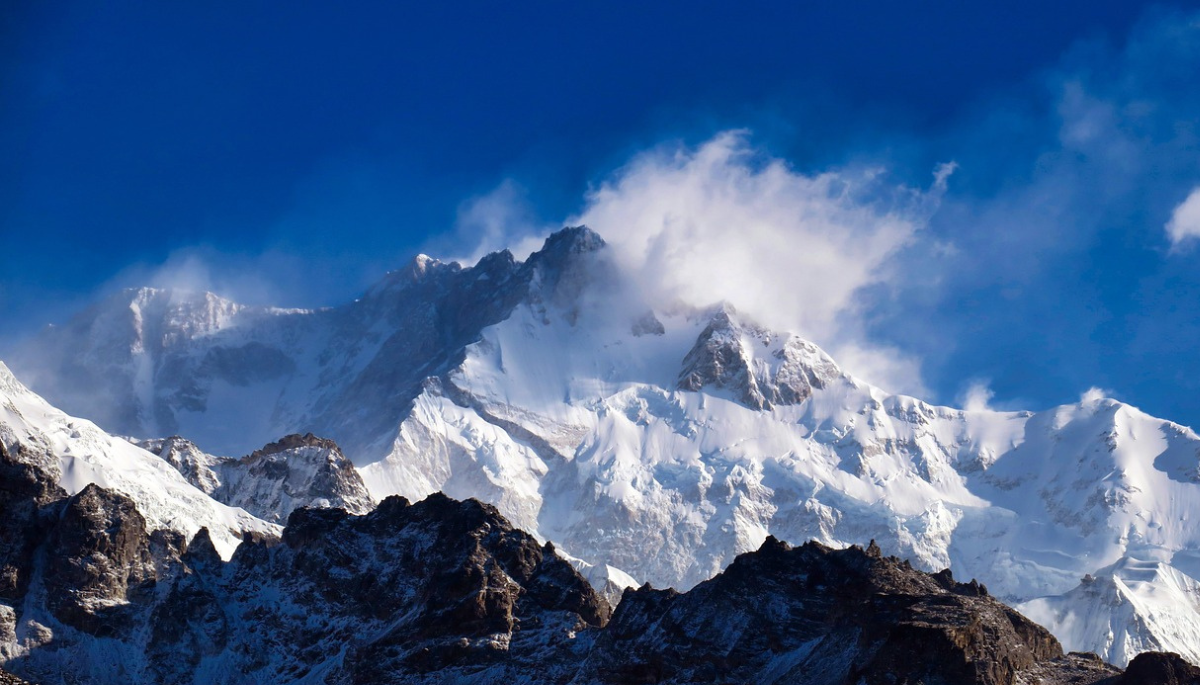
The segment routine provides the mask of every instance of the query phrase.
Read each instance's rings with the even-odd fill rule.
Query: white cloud
[[[972,382],[958,399],[959,404],[967,411],[986,411],[991,409],[991,402],[994,397],[994,393],[989,386],[988,382],[984,380],[976,380]]]
[[[1185,200],[1175,207],[1170,220],[1165,224],[1165,229],[1174,249],[1185,241],[1200,237],[1200,187],[1196,187],[1190,193]]]
[[[459,206],[454,233],[454,245],[475,245],[470,253],[462,255],[450,255],[446,258],[466,264],[473,264],[486,254],[507,248],[519,259],[523,259],[540,247],[545,233],[554,228],[539,221],[523,187],[510,179],[506,179],[490,192],[468,199]]]
[[[767,325],[794,328],[811,337],[830,335],[838,315],[852,306],[852,296],[857,289],[888,277],[883,267],[888,258],[909,241],[920,226],[911,216],[870,204],[868,197],[859,197],[876,186],[873,178],[832,173],[809,176],[798,174],[779,159],[759,159],[740,131],[720,135],[695,149],[657,150],[639,155],[611,180],[589,193],[585,210],[569,222],[586,224],[604,236],[618,254],[621,264],[637,275],[660,302],[679,299],[699,305],[728,300]]]
[[[930,398],[931,392],[922,379],[920,360],[891,347],[855,340],[843,340],[835,343],[827,350],[841,368],[857,378],[864,380],[887,391],[901,393],[924,399]]]
[[[587,196],[584,210],[567,222],[586,224],[607,239],[622,270],[634,280],[645,297],[658,303],[680,301],[700,306],[726,300],[768,327],[794,331],[827,347],[850,372],[895,391],[924,392],[917,363],[893,350],[875,348],[864,339],[856,295],[865,287],[889,283],[901,276],[893,267],[893,258],[922,229],[955,166],[946,164],[936,169],[932,190],[922,191],[887,183],[880,169],[834,171],[808,176],[750,146],[745,131],[725,132],[697,147],[663,147],[639,155]]]
[[[847,372],[890,390],[925,396],[929,391],[922,382],[919,363],[894,348],[872,345],[867,339],[856,295],[865,287],[894,284],[903,275],[895,266],[897,252],[912,242],[938,204],[956,164],[939,164],[926,191],[888,182],[884,168],[843,169],[808,176],[751,146],[747,131],[726,131],[698,146],[664,145],[637,155],[604,182],[587,192],[581,212],[553,225],[539,220],[522,187],[510,180],[460,205],[455,231],[430,245],[430,252],[470,264],[491,251],[508,248],[521,260],[540,247],[546,235],[562,225],[587,225],[608,241],[613,259],[630,286],[625,295],[638,301],[626,303],[641,313],[645,305],[684,303],[701,307],[725,301],[770,328],[796,332],[824,346]],[[467,254],[447,254],[447,245],[471,246]],[[622,298],[610,292],[605,305],[611,307]]]
[[[1080,399],[1080,404],[1092,404],[1111,396],[1112,391],[1093,386],[1081,394]]]

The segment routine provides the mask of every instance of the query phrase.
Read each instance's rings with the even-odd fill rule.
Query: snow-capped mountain
[[[353,514],[366,514],[375,505],[357,471],[333,441],[309,435],[289,435],[239,459],[215,456],[204,453],[193,443],[179,436],[138,441],[134,444],[161,457],[177,469],[189,482],[215,499],[230,506],[242,508],[260,518],[275,523],[283,523],[291,512],[299,507],[341,508]]]
[[[109,488],[130,498],[144,516],[149,531],[166,530],[189,536],[204,527],[210,531],[215,549],[227,559],[246,533],[278,535],[278,527],[257,518],[240,509],[222,505],[189,483],[165,461],[121,439],[110,436],[89,421],[71,417],[53,407],[18,381],[4,364],[0,363],[0,448],[16,462],[32,465],[48,474],[54,485],[68,495],[76,494],[93,484]]]
[[[420,257],[344,307],[311,311],[243,307],[209,295],[149,290],[123,292],[42,335],[17,360],[49,398],[124,435],[183,434],[212,452],[240,454],[286,433],[317,432],[341,444],[376,500],[398,493],[416,501],[434,492],[491,502],[515,524],[578,559],[580,569],[619,570],[605,576],[685,589],[715,575],[742,552],[757,549],[769,535],[797,543],[812,539],[837,548],[871,539],[927,571],[950,567],[959,577],[976,577],[1002,598],[1018,601],[1068,593],[1087,575],[1151,552],[1186,576],[1200,575],[1200,438],[1191,430],[1099,396],[1037,413],[958,410],[890,394],[846,373],[817,346],[790,333],[764,329],[729,306],[645,302],[609,260],[601,238],[583,227],[559,231],[524,263],[501,251],[468,268]],[[1158,637],[1178,629],[1143,615],[1137,644],[1170,644]],[[1095,639],[1083,647],[1120,662],[1132,655]]]
[[[1200,662],[1200,583],[1164,562],[1127,558],[1084,578],[1080,585],[1063,595],[1032,600],[1017,606],[1023,613],[1054,632],[1069,650],[1103,651],[1113,663],[1127,663],[1137,654],[1148,651],[1176,652],[1194,663]]]

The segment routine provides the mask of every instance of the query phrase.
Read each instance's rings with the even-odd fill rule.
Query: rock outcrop
[[[326,682],[435,682],[490,673],[484,680],[499,681],[508,674],[573,669],[611,615],[609,605],[553,548],[510,526],[492,506],[435,495],[413,505],[399,497],[388,498],[369,514],[356,516],[341,509],[302,508],[291,513],[282,540],[250,533],[228,562],[222,561],[204,528],[189,542],[162,530],[149,533],[130,498],[91,484],[78,494],[38,505],[33,494],[24,499],[43,523],[20,540],[40,560],[2,612],[12,620],[0,636],[0,657],[7,668],[38,683],[94,683],[291,682],[309,673],[327,673]]]
[[[341,508],[356,515],[370,512],[374,503],[360,475],[335,442],[308,434],[289,435],[239,459],[213,456],[202,452],[196,445],[179,436],[135,442],[138,446],[157,454],[177,469],[191,483],[222,503],[241,508],[262,519],[274,523],[283,523],[292,511],[301,507]]]
[[[1179,654],[1159,652],[1143,652],[1132,659],[1117,685],[1132,685],[1144,683],[1153,683],[1165,685],[1200,685],[1200,668],[1186,661]]]
[[[724,390],[740,403],[755,410],[768,410],[775,406],[799,404],[842,374],[835,362],[816,346],[795,336],[775,334],[757,325],[738,321],[735,310],[728,304],[719,307],[683,360],[677,387],[685,391]]]
[[[1051,634],[993,598],[977,583],[956,583],[948,572],[932,575],[914,570],[907,562],[881,555],[876,547],[834,550],[812,542],[795,549],[770,537],[757,552],[741,555],[725,572],[683,594],[646,587],[626,592],[613,618],[584,667],[590,682],[766,682],[840,684],[940,683],[994,685],[1015,683],[1021,674],[1037,666],[1053,679],[1055,671],[1068,669],[1060,645]],[[1105,677],[1117,672],[1112,668],[1100,670]]]

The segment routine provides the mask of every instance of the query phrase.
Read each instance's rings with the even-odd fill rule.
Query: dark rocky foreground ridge
[[[37,683],[497,683],[685,683],[938,684],[1065,683],[1117,685],[1200,682],[1200,670],[1170,655],[1143,655],[1124,674],[1092,657],[1066,654],[1049,633],[996,600],[978,583],[956,583],[947,572],[926,575],[872,547],[835,550],[813,543],[794,548],[769,537],[759,551],[742,555],[723,573],[686,593],[648,588],[627,591],[615,612],[553,549],[510,525],[492,506],[435,495],[415,504],[393,496],[362,517],[337,509],[299,509],[292,513],[281,539],[249,536],[229,561],[220,560],[204,530],[189,541],[164,532],[148,533],[144,519],[127,497],[94,485],[69,498],[37,468],[5,453],[0,445],[0,601],[0,653],[4,668]]]

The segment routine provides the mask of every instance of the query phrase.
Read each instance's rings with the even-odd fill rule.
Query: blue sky
[[[737,188],[730,204],[686,206],[732,220],[692,231],[719,255],[734,245],[781,245],[774,253],[804,261],[813,229],[777,218],[790,207],[809,207],[852,240],[832,239],[833,264],[868,261],[870,269],[829,292],[789,280],[786,264],[752,274],[764,287],[746,291],[744,268],[717,274],[754,309],[785,312],[818,341],[845,354],[866,377],[945,402],[991,397],[992,405],[1040,408],[1071,400],[1093,385],[1160,416],[1200,426],[1200,255],[1186,229],[1174,243],[1165,227],[1200,180],[1200,35],[1186,6],[1064,2],[1026,8],[974,2],[886,3],[463,3],[357,3],[352,10],[323,3],[148,3],[15,3],[0,10],[0,247],[0,310],[9,343],[116,287],[150,282],[200,285],[245,300],[304,307],[345,301],[419,250],[454,257],[531,238],[569,219],[591,217],[643,228],[600,230],[631,246],[649,229],[628,213],[647,188]],[[854,188],[831,209],[805,194]],[[782,195],[764,174],[773,164],[785,169]],[[742,218],[772,224],[768,234],[747,233]],[[941,187],[933,174],[950,161],[957,165]]]

